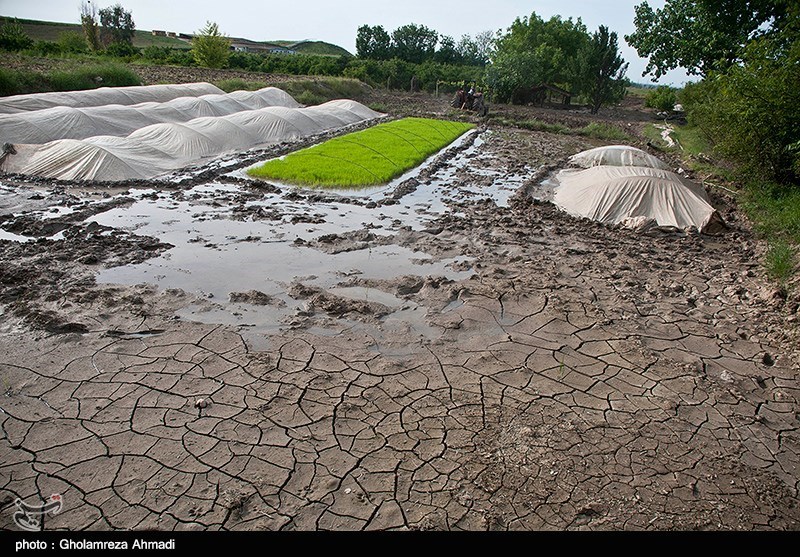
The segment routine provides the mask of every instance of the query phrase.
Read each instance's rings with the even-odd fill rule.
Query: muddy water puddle
[[[438,216],[458,209],[460,204],[487,198],[502,207],[535,168],[515,174],[493,166],[483,151],[488,132],[470,133],[449,147],[458,151],[447,163],[396,200],[396,186],[421,174],[423,166],[384,186],[357,191],[319,192],[277,184],[277,188],[258,189],[258,183],[207,183],[185,190],[134,189],[120,194],[132,201],[95,214],[86,221],[158,239],[175,247],[141,264],[106,269],[97,274],[97,282],[132,285],[146,283],[165,289],[180,289],[201,299],[177,314],[182,319],[236,326],[255,346],[266,336],[296,325],[296,317],[307,309],[305,300],[294,299],[288,293],[291,285],[298,282],[340,298],[382,304],[392,311],[380,320],[380,332],[374,325],[337,318],[333,330],[369,331],[377,343],[399,328],[423,338],[434,338],[439,332],[427,323],[427,309],[374,288],[352,287],[352,280],[389,280],[408,275],[440,277],[456,281],[471,277],[471,263],[465,256],[439,260],[427,254],[379,240],[405,230],[423,231]],[[380,241],[355,242],[329,253],[318,248],[323,237],[336,237],[367,230]],[[97,202],[86,195],[60,206],[45,202],[33,209],[42,220],[70,214],[75,206]],[[24,242],[27,238],[0,230],[0,238]],[[260,297],[256,303],[241,294],[256,292]],[[244,177],[243,170],[229,172],[228,177]],[[452,312],[461,304],[457,301],[445,309]],[[0,198],[12,193],[2,190]]]
[[[382,280],[408,275],[444,277],[451,280],[467,279],[472,272],[456,270],[464,265],[466,258],[435,260],[426,253],[395,245],[380,245],[330,254],[305,245],[323,236],[361,230],[368,224],[382,227],[371,229],[375,236],[393,234],[413,218],[420,227],[423,221],[410,207],[392,206],[390,211],[375,211],[356,205],[332,203],[316,204],[285,200],[277,193],[243,203],[248,209],[261,208],[274,212],[270,220],[233,219],[232,200],[248,193],[244,187],[212,184],[195,188],[180,195],[144,191],[133,205],[110,210],[89,219],[99,224],[157,238],[175,247],[162,255],[140,264],[108,269],[97,274],[98,283],[136,284],[147,283],[166,289],[180,289],[204,299],[203,304],[194,304],[179,313],[179,317],[202,322],[230,324],[240,328],[252,344],[256,345],[259,337],[291,327],[292,318],[304,309],[305,301],[292,299],[287,293],[290,284],[299,282],[306,286],[321,289],[340,297],[380,303],[396,311],[384,320],[390,329],[397,320],[407,321],[427,335],[434,333],[424,323],[424,310],[376,289],[339,286],[352,278]],[[270,303],[255,304],[232,300],[233,293],[259,292],[271,299]]]

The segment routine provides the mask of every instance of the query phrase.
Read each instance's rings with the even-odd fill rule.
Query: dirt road
[[[1,180],[0,199],[0,427],[0,526],[12,529],[16,498],[33,504],[60,493],[64,510],[46,520],[47,529],[489,529],[798,529],[800,462],[797,300],[769,284],[757,262],[761,248],[733,208],[716,199],[732,228],[722,236],[639,234],[570,218],[536,196],[543,169],[591,145],[575,137],[491,125],[470,136],[416,176],[367,192],[325,193],[247,182],[237,169],[249,162],[238,159],[183,175],[184,182],[106,189]]]

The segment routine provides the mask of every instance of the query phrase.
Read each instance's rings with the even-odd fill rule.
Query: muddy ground
[[[63,497],[63,511],[46,519],[46,529],[425,530],[542,530],[797,529],[800,446],[798,296],[769,282],[758,262],[764,250],[730,200],[711,192],[730,229],[720,236],[659,232],[642,234],[570,218],[544,200],[539,181],[566,157],[599,142],[488,124],[414,175],[370,192],[317,192],[249,181],[239,171],[250,163],[293,149],[287,144],[182,173],[171,182],[101,186],[0,179],[0,428],[0,526],[12,529],[16,498],[33,504],[57,493]],[[374,94],[390,112],[447,115],[447,108],[431,96]],[[633,105],[603,117],[634,132],[653,116]],[[546,121],[588,121],[585,112],[496,107],[499,111],[525,111]]]

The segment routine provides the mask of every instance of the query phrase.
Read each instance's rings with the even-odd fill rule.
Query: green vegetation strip
[[[355,188],[384,184],[412,169],[475,126],[460,122],[416,118],[408,118],[387,123],[331,140],[315,146],[266,163],[249,171],[250,175],[257,178],[270,179],[298,185],[335,188]]]

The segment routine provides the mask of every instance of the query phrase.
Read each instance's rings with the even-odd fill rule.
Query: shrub
[[[645,101],[645,106],[659,111],[668,112],[672,112],[677,102],[677,95],[675,90],[668,86],[660,86],[654,90],[647,93]]]
[[[160,63],[164,63],[169,59],[172,50],[168,47],[162,47],[154,45],[150,45],[143,49],[141,55],[143,59],[149,62]]]
[[[57,43],[62,53],[83,53],[88,52],[88,44],[84,34],[71,31],[66,31],[59,35]]]
[[[30,48],[34,45],[34,41],[25,33],[19,22],[15,19],[8,19],[0,28],[0,49],[11,51],[18,51]]]
[[[112,42],[106,49],[105,53],[108,55],[119,58],[125,58],[129,59],[138,56],[140,53],[139,49],[135,47],[131,44],[126,42]]]
[[[689,121],[701,129],[712,142],[720,155],[739,165],[740,171],[745,179],[774,181],[785,186],[800,187],[800,151],[797,147],[800,142],[800,86],[800,35],[787,34],[792,40],[786,41],[778,37],[767,37],[751,42],[745,50],[742,64],[732,66],[726,73],[713,73],[702,82],[691,87],[682,96],[686,101]]]

